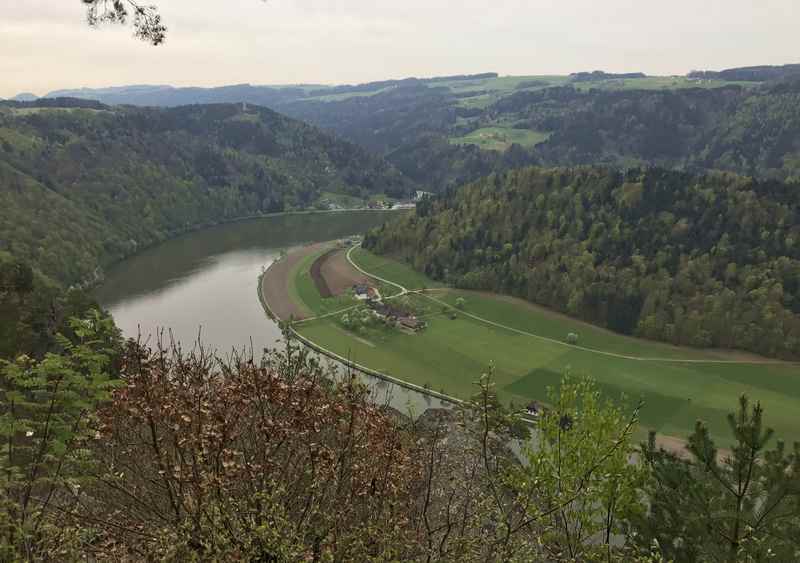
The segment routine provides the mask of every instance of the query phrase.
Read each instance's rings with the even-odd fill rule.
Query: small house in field
[[[425,323],[412,314],[382,302],[370,299],[367,303],[377,317],[394,322],[398,327],[417,332],[425,327]]]
[[[373,287],[363,284],[358,284],[353,286],[353,291],[356,299],[369,301],[374,300],[380,300],[380,295],[377,289]]]
[[[368,305],[373,311],[375,315],[383,318],[396,319],[404,315],[404,313],[400,310],[378,301],[369,301]]]
[[[402,317],[397,320],[403,328],[414,331],[418,331],[424,328],[424,323],[412,315],[408,317]]]

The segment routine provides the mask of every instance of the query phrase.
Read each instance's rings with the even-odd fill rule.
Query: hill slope
[[[408,176],[436,191],[522,165],[552,165],[601,164],[616,166],[656,165],[699,172],[715,169],[778,179],[800,178],[800,85],[795,66],[761,67],[675,77],[579,73],[569,76],[498,77],[494,74],[426,79],[389,80],[354,86],[323,87],[311,86],[278,88],[243,85],[209,89],[138,87],[92,91],[75,91],[75,95],[116,103],[163,105],[217,101],[244,101],[261,104],[328,130],[388,159]]]
[[[305,208],[313,204],[323,191],[361,196],[378,192],[401,196],[410,194],[414,186],[392,166],[352,144],[334,138],[314,128],[264,108],[229,104],[178,107],[169,109],[115,108],[72,100],[47,100],[30,104],[6,102],[0,108],[0,249],[29,261],[47,275],[66,284],[87,278],[94,270],[150,244],[191,228],[250,215]]]
[[[529,168],[490,177],[419,204],[415,214],[401,218],[368,235],[364,246],[377,252],[398,255],[431,276],[463,288],[484,289],[512,294],[615,330],[679,344],[736,348],[776,356],[800,356],[800,199],[797,186],[774,181],[761,182],[725,173],[698,176],[657,169],[620,173],[602,168],[548,169]]]

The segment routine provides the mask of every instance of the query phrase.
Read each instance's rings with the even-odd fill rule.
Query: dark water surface
[[[213,348],[221,355],[252,346],[257,355],[265,347],[274,347],[280,338],[279,328],[264,313],[257,296],[257,277],[286,249],[307,243],[331,240],[359,234],[388,220],[394,212],[352,212],[287,215],[236,222],[186,234],[137,254],[110,269],[103,284],[96,292],[96,297],[112,314],[116,323],[127,337],[149,338],[152,344],[161,329],[167,339],[170,333],[185,349],[191,348],[200,335],[205,346]],[[369,383],[382,395],[391,394],[391,405],[403,410],[410,403],[416,411],[442,404],[438,400],[370,378]]]
[[[101,304],[110,311],[126,336],[152,338],[159,329],[170,330],[184,348],[191,346],[201,334],[203,343],[224,354],[235,348],[249,347],[251,338],[256,350],[273,345],[280,333],[276,325],[266,317],[257,298],[257,278],[285,249],[311,242],[325,241],[362,233],[388,220],[392,214],[383,212],[344,212],[277,216],[232,223],[190,233],[151,248],[113,267],[96,294]]]

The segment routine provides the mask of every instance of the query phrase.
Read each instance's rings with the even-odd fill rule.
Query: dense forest
[[[381,81],[359,85],[282,87],[240,85],[212,89],[156,87],[132,87],[102,90],[64,91],[71,95],[114,103],[170,106],[179,103],[204,103],[216,101],[243,101],[262,104],[290,116],[326,129],[387,159],[412,180],[436,191],[525,165],[547,166],[593,164],[615,166],[654,165],[696,172],[718,169],[765,178],[788,179],[800,177],[800,75],[795,64],[781,67],[751,67],[714,72],[691,73],[686,77],[648,77],[641,73],[613,74],[600,71],[576,73],[561,77],[499,77],[495,74]],[[501,151],[459,141],[467,134],[496,127],[510,135],[526,131],[542,140],[514,145]]]
[[[419,204],[415,214],[399,218],[365,237],[366,248],[399,256],[430,276],[464,288],[491,290],[515,295],[624,333],[691,346],[737,348],[777,357],[800,357],[800,203],[796,185],[773,180],[759,181],[725,172],[698,176],[660,169],[617,171],[600,167],[546,169],[528,168],[491,176],[457,190],[452,190]]]
[[[386,162],[353,145],[267,109],[239,104],[190,106],[168,109],[112,108],[92,102],[72,100],[47,100],[26,104],[6,102],[0,107],[0,250],[24,259],[44,275],[67,285],[92,277],[99,268],[146,246],[185,230],[245,216],[311,208],[324,191],[360,196],[381,193],[402,197],[410,195],[415,185]]]
[[[417,115],[397,116],[397,120],[385,123],[391,113],[370,109],[397,96],[397,92],[380,93],[367,100],[354,98],[340,103],[335,111],[327,107],[324,117],[311,112],[312,103],[286,108],[293,114],[330,129],[377,152],[381,152],[411,178],[422,179],[431,172],[429,184],[438,189],[477,178],[489,172],[509,169],[521,163],[546,165],[605,164],[618,166],[657,165],[697,171],[720,169],[751,175],[787,179],[800,177],[800,83],[785,83],[754,92],[737,86],[711,89],[639,90],[579,90],[570,85],[512,93],[480,111],[448,107],[445,102],[423,104],[426,112],[440,108],[435,118],[422,121],[426,130],[411,138],[405,129]],[[449,144],[448,137],[499,124],[515,129],[547,133],[547,139],[533,147],[513,147],[504,154]],[[345,117],[359,114],[357,121]]]
[[[21,354],[33,357],[41,357],[47,352],[58,348],[55,335],[59,333],[68,335],[72,334],[67,322],[70,317],[82,314],[96,305],[87,293],[78,289],[65,290],[30,266],[25,260],[14,257],[6,252],[0,251],[0,323],[0,360],[14,358]]]
[[[518,126],[551,132],[547,141],[536,147],[535,156],[545,164],[591,164],[604,163],[612,165],[652,164],[696,170],[721,169],[759,177],[800,178],[800,82],[753,93],[734,86],[725,88],[654,91],[611,91],[581,92],[569,87],[526,93],[518,93],[499,101],[488,110],[496,116],[510,114],[521,120]]]

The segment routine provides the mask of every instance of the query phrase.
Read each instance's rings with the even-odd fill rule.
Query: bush
[[[571,332],[569,333],[568,333],[566,338],[566,342],[571,345],[577,345],[579,341],[579,336],[577,333]]]

